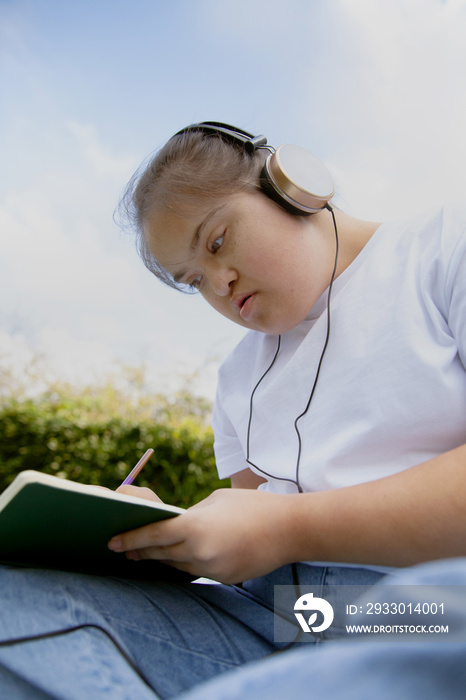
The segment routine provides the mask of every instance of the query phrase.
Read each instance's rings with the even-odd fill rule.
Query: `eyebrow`
[[[215,215],[222,209],[227,205],[223,204],[209,212],[204,219],[198,226],[195,230],[191,241],[189,249],[193,254],[197,251],[200,241],[201,234],[203,229],[214,215]],[[175,283],[180,283],[182,279],[185,275],[187,271],[185,268],[172,277]]]

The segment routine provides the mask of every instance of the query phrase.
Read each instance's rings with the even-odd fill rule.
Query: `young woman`
[[[174,136],[130,189],[140,249],[146,265],[165,281],[194,286],[219,313],[252,330],[221,369],[214,420],[217,464],[222,477],[231,476],[234,490],[221,490],[190,511],[189,517],[122,537],[112,547],[132,551],[132,556],[162,558],[181,569],[231,582],[255,577],[294,561],[331,561],[395,567],[464,553],[466,437],[466,210],[444,209],[408,221],[382,225],[359,221],[338,211],[324,209],[308,217],[291,214],[261,191],[259,181],[266,153],[261,148],[251,154],[223,134],[198,127]],[[330,303],[327,293],[336,266]],[[331,334],[324,354],[330,314]],[[335,231],[340,245],[337,257]]]
[[[338,599],[338,584],[374,584],[395,567],[465,554],[466,515],[463,500],[466,484],[466,210],[447,208],[404,222],[381,224],[359,221],[330,206],[331,191],[317,198],[298,182],[274,187],[274,177],[284,175],[263,142],[235,128],[210,123],[191,127],[175,135],[131,183],[124,202],[137,231],[139,250],[146,265],[167,284],[196,289],[221,314],[250,330],[221,369],[214,418],[216,460],[221,477],[231,476],[232,489],[220,489],[179,517],[119,535],[108,544],[111,550],[135,560],[157,559],[193,576],[208,576],[225,585],[171,584],[115,580],[9,569],[0,571],[2,640],[41,635],[46,639],[0,648],[0,662],[10,683],[25,683],[32,698],[48,692],[55,697],[105,697],[123,697],[136,681],[122,650],[161,697],[169,697],[247,661],[259,659],[284,645],[274,640],[274,585],[309,584],[324,586]],[[337,624],[322,635],[307,635],[309,643],[340,635]],[[311,159],[307,163],[326,184],[326,173]],[[136,487],[124,487],[128,493],[149,497]],[[18,620],[18,603],[29,611]]]

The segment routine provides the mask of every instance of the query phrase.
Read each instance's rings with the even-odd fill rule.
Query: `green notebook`
[[[106,544],[114,535],[184,513],[183,509],[74,482],[31,470],[20,473],[0,496],[0,561],[8,564],[59,569],[100,574],[145,577],[173,575],[178,578],[174,569],[153,561],[136,562],[128,560],[126,556],[109,551]]]

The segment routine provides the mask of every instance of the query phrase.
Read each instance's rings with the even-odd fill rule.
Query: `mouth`
[[[250,294],[245,294],[241,296],[235,296],[232,300],[232,304],[235,309],[239,312],[240,312],[244,305],[247,301],[252,295],[252,293]]]
[[[244,320],[246,320],[249,318],[256,294],[255,292],[244,296],[239,299],[237,305],[240,317]]]

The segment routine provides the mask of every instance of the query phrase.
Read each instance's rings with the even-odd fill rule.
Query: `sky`
[[[216,314],[199,296],[187,296],[165,287],[144,268],[136,253],[133,238],[114,223],[113,212],[129,178],[141,162],[184,125],[204,120],[224,121],[267,136],[270,144],[294,143],[308,149],[325,162],[336,182],[335,204],[354,215],[376,221],[398,218],[463,197],[466,183],[466,0],[238,0],[233,4],[223,0],[0,0],[0,367],[21,377],[31,360],[38,357],[49,376],[76,383],[97,383],[110,373],[117,377],[122,365],[145,366],[153,386],[162,389],[183,376],[196,373],[196,390],[213,397],[216,368],[243,335],[245,330]]]

